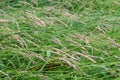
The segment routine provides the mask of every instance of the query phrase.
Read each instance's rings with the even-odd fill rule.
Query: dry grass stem
[[[18,41],[22,47],[27,47],[27,45],[24,40],[23,38],[18,35],[11,35],[13,39],[14,38],[17,42]]]
[[[45,22],[44,22],[39,18],[35,15],[30,13],[26,12],[26,16],[33,22],[38,26],[42,26],[45,27],[46,26]]]
[[[69,61],[70,60],[65,57],[63,57],[58,59],[61,60],[65,62],[69,65],[76,70],[78,70],[78,69],[77,65],[75,65]]]
[[[33,57],[37,58],[45,62],[47,62],[44,58],[44,57],[39,54],[36,53],[31,51],[27,51],[29,52],[19,52],[20,54],[27,55],[25,56],[29,58]]]
[[[0,23],[8,23],[9,21],[10,20],[6,20],[0,19]]]
[[[93,62],[96,63],[96,61],[90,57],[90,56],[82,53],[76,52],[71,52],[74,54],[80,55],[84,57]]]
[[[55,39],[53,41],[58,44],[61,45],[62,45],[61,41],[57,38],[53,38]]]
[[[68,27],[68,25],[64,22],[63,21],[56,18],[54,19],[59,22],[65,26],[66,27]]]

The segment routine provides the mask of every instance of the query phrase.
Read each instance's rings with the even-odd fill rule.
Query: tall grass
[[[77,1],[69,0],[2,0],[0,3],[0,79],[3,80],[112,80],[114,79],[119,80],[120,72],[119,66],[120,62],[120,42],[119,40],[120,38],[119,33],[120,35],[119,23],[120,19],[119,10],[120,1],[118,0],[75,0]]]

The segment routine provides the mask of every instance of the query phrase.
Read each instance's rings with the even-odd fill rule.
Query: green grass
[[[119,80],[120,78],[120,35],[120,0],[74,0],[76,1],[70,0],[2,0],[0,3],[0,80]]]

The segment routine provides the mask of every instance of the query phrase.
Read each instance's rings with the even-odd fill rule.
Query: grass
[[[119,80],[120,78],[120,68],[119,70],[120,64],[120,24],[120,0],[75,0],[77,1],[69,0],[12,0],[2,0],[0,3],[0,79],[3,80]]]

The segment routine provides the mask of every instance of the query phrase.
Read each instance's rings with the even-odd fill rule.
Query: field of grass
[[[0,80],[120,80],[120,0],[0,0]]]

